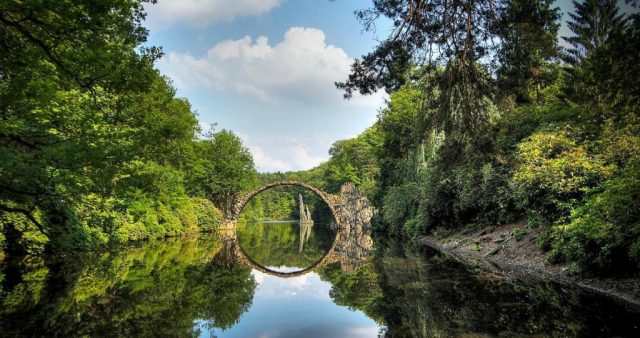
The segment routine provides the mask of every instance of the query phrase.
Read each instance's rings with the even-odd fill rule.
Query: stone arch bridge
[[[341,202],[340,196],[327,193],[309,184],[303,182],[292,180],[283,180],[267,184],[255,190],[246,193],[237,198],[232,207],[231,214],[228,219],[229,223],[237,221],[240,214],[245,206],[253,197],[262,192],[275,187],[284,186],[297,186],[313,192],[326,203],[337,222],[340,223],[337,211]]]

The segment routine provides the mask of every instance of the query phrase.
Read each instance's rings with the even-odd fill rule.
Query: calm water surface
[[[224,236],[212,235],[138,243],[104,252],[52,261],[36,258],[2,263],[0,270],[0,337],[54,336],[65,337],[85,336],[266,337],[395,337],[576,336],[640,336],[640,314],[637,309],[591,293],[549,282],[518,282],[463,265],[430,250],[390,241],[374,243],[365,231],[355,231],[340,237],[326,225],[315,224],[310,235],[301,236],[299,224],[250,224],[238,230],[238,240]],[[329,259],[312,271],[299,273],[323,257],[327,250],[331,250]],[[293,277],[278,274],[294,273]]]

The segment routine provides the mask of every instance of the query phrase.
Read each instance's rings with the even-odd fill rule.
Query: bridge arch
[[[340,241],[340,232],[338,232],[329,250],[317,261],[310,266],[297,271],[285,272],[273,270],[267,267],[262,265],[251,258],[244,250],[237,241],[234,244],[234,253],[238,259],[250,267],[265,274],[282,278],[292,278],[304,275],[328,264],[338,261],[336,251],[337,245]]]
[[[253,197],[262,192],[279,186],[297,186],[308,190],[314,193],[327,204],[339,228],[340,226],[340,219],[336,210],[339,199],[339,197],[325,192],[309,184],[303,182],[292,180],[280,180],[282,181],[273,182],[265,185],[257,189],[242,195],[238,198],[234,204],[231,217],[231,221],[235,222],[246,205]]]

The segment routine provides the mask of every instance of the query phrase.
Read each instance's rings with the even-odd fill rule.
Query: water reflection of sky
[[[225,331],[216,330],[210,331],[202,326],[202,336],[233,337],[369,337],[377,337],[379,330],[378,325],[363,313],[334,304],[329,295],[331,284],[321,280],[319,275],[312,272],[299,277],[285,279],[272,276],[253,270],[252,274],[258,284],[251,308],[240,319],[238,324]]]

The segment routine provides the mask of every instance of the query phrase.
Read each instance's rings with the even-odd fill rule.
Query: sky
[[[387,35],[391,23],[379,19],[376,32],[364,32],[353,11],[371,7],[371,0],[158,0],[158,4],[145,6],[148,13],[145,25],[150,29],[149,44],[162,47],[166,55],[156,64],[161,72],[171,78],[179,96],[187,98],[196,112],[203,130],[230,130],[237,134],[252,154],[258,171],[267,172],[311,169],[327,159],[330,146],[337,140],[354,137],[374,123],[379,110],[387,97],[383,92],[364,97],[355,95],[351,100],[343,100],[341,91],[335,88],[334,82],[346,80],[353,60],[371,51],[375,45]],[[557,0],[556,4],[563,13],[560,35],[569,35],[566,21],[573,6],[569,0]]]
[[[237,134],[252,154],[258,171],[267,172],[309,169],[328,159],[328,150],[334,141],[356,136],[375,122],[378,109],[384,104],[385,94],[381,92],[371,96],[356,96],[350,100],[343,99],[341,91],[335,88],[334,82],[346,80],[353,59],[369,52],[375,45],[378,37],[384,37],[388,31],[379,27],[377,33],[364,31],[353,14],[354,10],[367,8],[372,4],[369,0],[160,0],[157,4],[148,6],[146,25],[150,30],[149,44],[162,47],[165,54],[157,65],[161,72],[171,78],[179,96],[187,98],[196,112],[203,129],[230,130]]]

